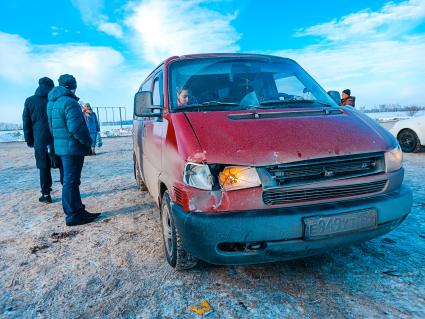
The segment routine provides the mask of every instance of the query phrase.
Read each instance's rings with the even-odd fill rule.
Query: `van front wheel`
[[[162,199],[161,210],[161,221],[164,245],[164,249],[167,261],[171,266],[177,270],[186,270],[197,266],[198,260],[185,250],[183,246],[181,238],[175,226],[171,212],[170,199],[168,192],[169,191],[165,191]]]

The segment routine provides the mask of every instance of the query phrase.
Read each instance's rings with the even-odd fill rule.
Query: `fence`
[[[93,107],[93,109],[95,109],[98,119],[99,123],[106,126],[118,125],[122,128],[123,124],[128,124],[126,109],[125,107]]]

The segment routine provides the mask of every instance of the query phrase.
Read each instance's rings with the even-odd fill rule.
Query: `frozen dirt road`
[[[376,318],[389,317],[400,318],[425,318],[425,153],[405,155],[406,176],[405,181],[414,191],[414,208],[406,221],[397,229],[384,237],[322,255],[293,261],[260,265],[229,267],[202,264],[195,269],[185,272],[175,272],[164,260],[158,210],[149,194],[138,192],[133,179],[131,138],[104,139],[105,146],[96,157],[87,158],[84,168],[81,188],[83,199],[89,211],[102,212],[103,216],[97,223],[71,228],[64,225],[57,170],[54,174],[54,203],[46,206],[38,202],[38,175],[31,150],[22,143],[0,143],[0,318],[199,318],[189,307],[197,304],[206,299],[213,309],[207,318]]]

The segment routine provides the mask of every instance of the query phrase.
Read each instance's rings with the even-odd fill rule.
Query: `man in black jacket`
[[[50,161],[47,152],[47,145],[52,145],[53,138],[48,126],[47,109],[47,98],[49,91],[54,87],[54,83],[49,77],[44,77],[39,80],[39,85],[34,95],[26,99],[23,114],[23,128],[25,140],[28,146],[34,149],[36,165],[40,172],[40,183],[42,196],[39,199],[40,202],[51,203],[52,201],[50,194],[51,190],[52,182]]]

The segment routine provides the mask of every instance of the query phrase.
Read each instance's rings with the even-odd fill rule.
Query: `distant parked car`
[[[408,119],[397,122],[390,131],[398,140],[403,152],[407,153],[420,151],[421,146],[425,146],[425,116],[420,116]]]

